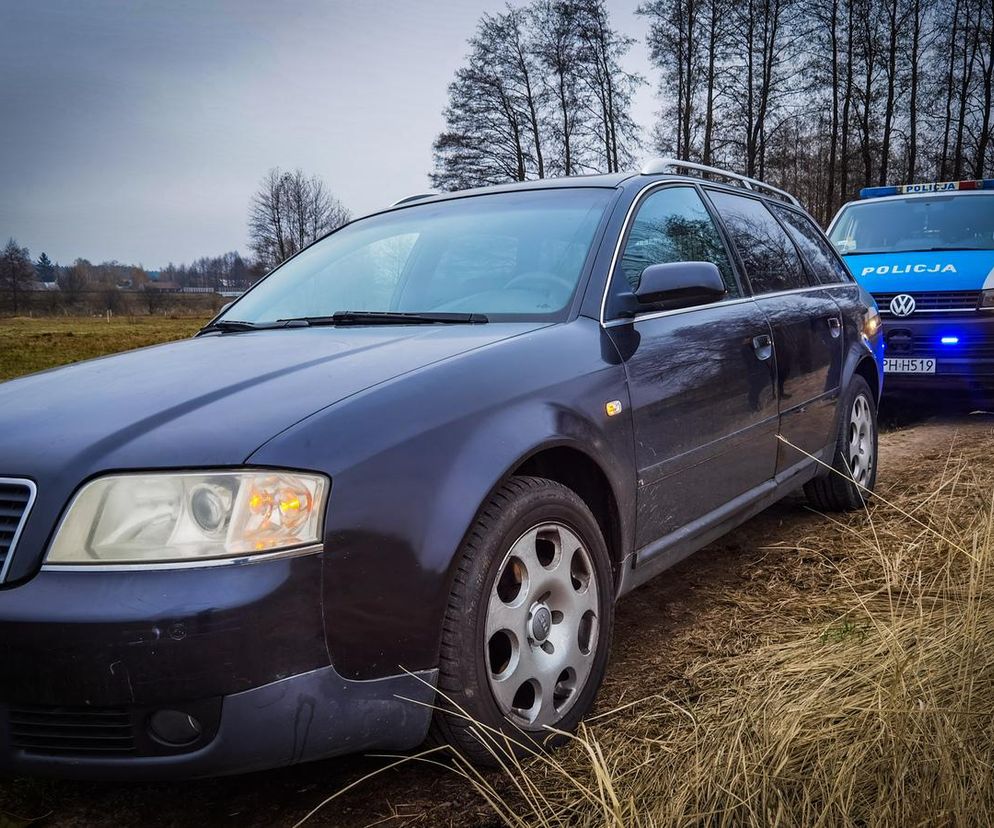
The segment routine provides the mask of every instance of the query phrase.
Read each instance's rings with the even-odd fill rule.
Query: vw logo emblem
[[[916,307],[915,299],[911,295],[905,294],[898,294],[890,301],[889,306],[890,311],[893,315],[901,317],[908,316],[914,312]]]

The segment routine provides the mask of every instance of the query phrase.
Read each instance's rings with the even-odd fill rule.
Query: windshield
[[[969,249],[994,249],[994,195],[982,195],[915,197],[904,199],[853,204],[847,207],[833,226],[830,239],[842,255],[869,253]]]
[[[498,193],[414,206],[356,221],[312,246],[284,264],[232,306],[222,319],[258,323],[351,312],[483,314],[492,321],[555,320],[563,317],[574,294],[600,218],[615,194],[611,189],[585,187]]]

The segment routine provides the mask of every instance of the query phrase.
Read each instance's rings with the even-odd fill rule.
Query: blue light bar
[[[860,198],[871,198],[900,195],[957,191],[994,190],[994,179],[985,179],[981,180],[968,180],[944,182],[933,182],[867,187],[860,190]]]
[[[942,344],[947,345],[951,345],[958,344],[959,340],[958,336],[942,336],[940,340]]]

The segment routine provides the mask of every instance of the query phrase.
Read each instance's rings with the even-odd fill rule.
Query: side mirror
[[[663,303],[672,308],[714,302],[726,294],[726,286],[716,265],[709,262],[692,261],[649,265],[642,271],[639,283],[633,293],[640,304],[654,304]]]

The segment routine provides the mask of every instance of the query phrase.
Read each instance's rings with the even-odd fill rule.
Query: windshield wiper
[[[970,251],[989,250],[993,249],[988,247],[968,246],[932,246],[934,247],[923,248],[919,251],[912,251],[915,252],[934,252],[957,251]]]
[[[283,321],[303,323],[313,326],[388,325],[423,324],[477,324],[490,322],[486,315],[477,313],[390,312],[384,311],[339,311],[330,316],[316,317],[305,317]]]
[[[853,250],[842,253],[841,256],[858,255],[902,254],[909,254],[927,252],[972,251],[988,251],[994,248],[982,247],[950,246],[933,246],[931,247],[911,248],[899,250],[889,249],[881,249]]]
[[[282,319],[271,322],[254,322],[221,319],[205,326],[198,333],[219,332],[223,333],[316,326],[404,325],[411,324],[477,324],[490,322],[486,315],[478,313],[423,313],[368,311],[339,311],[330,316],[298,317]]]
[[[275,322],[267,322],[259,323],[237,320],[228,320],[222,319],[209,324],[198,331],[199,334],[217,331],[224,333],[292,327],[304,327],[308,324],[300,320],[279,320]]]

